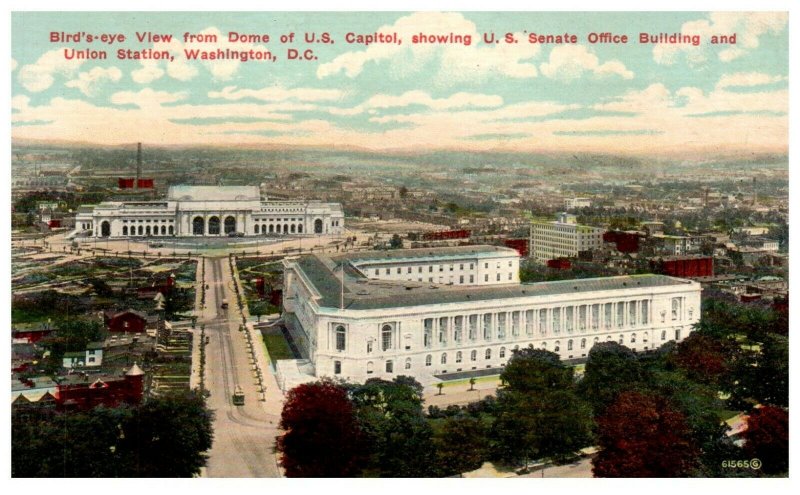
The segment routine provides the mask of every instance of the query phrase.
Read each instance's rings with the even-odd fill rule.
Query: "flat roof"
[[[206,186],[184,185],[169,186],[168,195],[168,200],[177,201],[261,201],[259,186]]]
[[[296,265],[320,296],[318,303],[321,307],[339,308],[343,294],[344,309],[364,310],[472,302],[541,296],[556,296],[575,293],[584,293],[609,290],[622,290],[634,288],[650,288],[687,285],[694,282],[664,275],[649,274],[569,280],[528,284],[515,284],[480,286],[451,285],[422,282],[370,280],[353,267],[347,256],[308,255],[295,260]],[[341,277],[341,266],[344,266],[344,283]],[[435,250],[421,249],[425,253]]]
[[[363,263],[377,263],[388,262],[393,263],[435,259],[444,261],[452,259],[463,259],[469,257],[481,258],[503,256],[520,256],[516,250],[500,246],[478,245],[465,246],[445,247],[440,248],[402,249],[382,251],[370,251],[350,253],[330,256],[335,262],[348,261],[356,266]]]

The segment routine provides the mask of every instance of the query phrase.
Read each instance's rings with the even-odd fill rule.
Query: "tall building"
[[[344,215],[340,204],[314,201],[281,201],[262,199],[257,186],[198,186],[180,185],[170,187],[166,199],[161,201],[103,202],[97,205],[83,206],[79,209],[72,237],[90,234],[95,238],[143,237],[198,237],[221,236],[238,234],[248,236],[265,235],[340,234],[344,232]]]
[[[563,257],[577,257],[580,252],[595,249],[602,247],[604,229],[577,224],[576,216],[565,213],[560,213],[555,221],[532,221],[530,232],[530,256],[540,262]]]
[[[687,337],[700,317],[700,283],[659,275],[640,275],[526,284],[520,284],[513,271],[517,271],[519,256],[515,250],[486,246],[352,253],[333,255],[319,254],[285,259],[285,289],[283,305],[284,321],[304,360],[300,361],[278,361],[279,384],[285,388],[324,376],[360,381],[373,377],[390,378],[399,375],[414,375],[423,385],[488,368],[499,372],[508,361],[513,349],[531,345],[557,353],[563,359],[582,359],[597,342],[616,341],[637,351],[652,350],[671,340],[680,341]]]

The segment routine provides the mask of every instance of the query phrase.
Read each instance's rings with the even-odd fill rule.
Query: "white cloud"
[[[777,34],[784,30],[788,21],[788,15],[783,12],[716,12],[709,14],[709,19],[703,19],[687,22],[682,25],[680,32],[686,35],[700,35],[701,41],[697,47],[691,44],[659,44],[653,47],[653,56],[655,61],[660,64],[670,65],[676,62],[682,53],[691,65],[699,65],[705,63],[708,59],[708,50],[719,50],[717,57],[721,62],[729,62],[758,47],[760,43],[759,38],[766,33]],[[730,35],[737,34],[737,46],[721,49],[721,45],[709,45],[710,37],[714,35]]]
[[[296,101],[307,102],[328,101],[341,99],[344,94],[342,91],[334,89],[300,88],[295,88],[289,89],[278,86],[255,89],[238,88],[235,86],[226,86],[220,91],[209,91],[208,97],[214,99],[222,99],[234,101],[246,98],[252,98],[264,101],[275,102],[292,100]]]
[[[159,67],[159,62],[152,60],[143,60],[141,63],[142,67],[131,72],[131,78],[136,82],[140,84],[147,84],[162,77],[164,74],[164,70]]]
[[[382,109],[406,107],[414,105],[422,106],[435,110],[452,110],[472,107],[477,108],[490,108],[499,107],[504,103],[501,96],[475,93],[459,92],[444,98],[432,98],[429,93],[418,90],[412,90],[399,95],[377,94],[355,107],[347,108],[330,107],[326,110],[333,115],[345,116],[350,115],[356,115],[366,112],[373,114]]]
[[[49,88],[54,82],[54,74],[68,75],[72,74],[85,61],[82,59],[75,59],[69,60],[65,58],[63,49],[56,49],[48,51],[41,55],[35,63],[26,65],[21,68],[18,74],[18,79],[25,89],[32,92],[40,92]]]
[[[184,82],[192,79],[198,74],[198,70],[188,61],[182,58],[175,58],[175,60],[167,64],[167,74],[173,78]]]
[[[106,81],[118,82],[122,76],[122,72],[116,67],[103,68],[101,67],[95,67],[87,72],[83,72],[79,73],[77,78],[66,82],[64,86],[77,89],[87,96],[91,96],[96,87]]]
[[[133,104],[141,108],[147,108],[156,107],[166,103],[171,103],[179,101],[186,98],[186,92],[171,93],[166,91],[156,91],[150,88],[146,88],[137,92],[125,91],[115,93],[111,96],[110,101],[117,105]]]
[[[362,50],[342,53],[329,62],[321,64],[317,71],[317,77],[323,78],[342,73],[351,78],[358,76],[369,62],[389,61],[392,75],[399,77],[414,73],[438,55],[441,60],[441,69],[434,79],[437,84],[446,85],[459,81],[485,78],[492,75],[520,78],[537,77],[536,67],[530,60],[540,54],[540,46],[521,39],[519,43],[500,43],[493,45],[484,45],[476,25],[459,13],[418,12],[398,19],[394,24],[381,26],[375,32],[388,34],[397,33],[403,44],[373,44]],[[434,43],[424,43],[412,44],[412,36],[421,34],[429,35],[447,35],[451,33],[469,38],[471,44],[457,43],[440,44]],[[523,34],[517,33],[519,39]]]
[[[633,72],[627,69],[621,61],[613,60],[600,64],[599,58],[582,45],[559,45],[551,50],[548,62],[541,63],[540,70],[543,75],[549,78],[567,81],[578,79],[586,72],[590,72],[597,76],[617,75],[625,79],[632,79],[634,76]]]
[[[737,72],[739,73],[726,74],[721,77],[716,86],[717,89],[722,89],[730,87],[745,87],[760,86],[788,80],[783,76],[772,76],[767,74],[756,72]]]

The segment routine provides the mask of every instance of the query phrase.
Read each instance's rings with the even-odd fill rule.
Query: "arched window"
[[[432,362],[432,355],[427,355],[425,359],[425,365],[427,366],[431,366]]]
[[[386,361],[385,367],[386,373],[393,373],[393,361],[389,360],[390,361]]]
[[[477,359],[477,352],[476,350],[472,350],[470,356],[471,361],[476,361]]]
[[[643,343],[647,343],[648,341],[648,332],[644,332],[642,338]]]
[[[143,226],[139,225],[138,228],[138,234],[139,236],[143,235]]]
[[[236,220],[233,216],[229,216],[225,218],[224,223],[224,233],[227,234],[232,233],[236,231]]]
[[[411,358],[406,358],[405,363],[405,368],[406,370],[410,370],[411,369],[411,365],[412,363]]]
[[[597,337],[595,337],[593,343],[594,344],[600,343],[599,342],[599,338]]]
[[[298,224],[297,229],[298,233],[303,233],[303,226],[302,224]]]
[[[440,360],[441,364],[447,364],[447,354],[445,353],[443,353]]]
[[[568,346],[567,350],[573,350],[573,340],[569,339],[571,340],[568,340]]]
[[[167,226],[163,225],[161,227],[161,235],[166,235],[167,231],[166,233],[166,227]]]
[[[103,221],[101,224],[101,236],[104,237],[109,237],[110,235],[110,223],[107,221]]]
[[[169,226],[168,229],[168,233],[170,236],[174,235],[174,228],[173,226]]]
[[[555,344],[554,348],[554,352],[558,353],[560,350],[560,341],[556,341]]]
[[[505,347],[501,347],[499,353],[499,358],[505,358],[506,353],[506,349]]]
[[[122,230],[122,234],[126,236],[128,235],[128,228],[127,226],[123,226]]]
[[[620,333],[619,339],[619,343],[620,345],[624,344],[624,336],[621,334]]]
[[[198,216],[193,219],[193,235],[204,235],[204,231],[205,225],[203,217]]]
[[[631,334],[631,338],[630,341],[631,343],[635,343],[636,341],[636,334],[634,333],[635,334]]]
[[[274,226],[275,225],[271,224],[269,226],[269,233],[274,233]]]
[[[283,227],[283,232],[284,234],[288,234],[289,229],[289,225],[288,224],[284,224]]]
[[[335,335],[336,351],[344,351],[346,347],[346,331],[344,327],[340,325],[336,327],[335,331]]]
[[[372,374],[374,370],[374,365],[371,361],[367,363],[367,374]]]
[[[146,236],[150,236],[151,234],[151,228],[148,224],[148,226],[146,226],[145,233]]]
[[[294,225],[293,223],[290,228],[290,232],[293,233],[295,233],[296,227],[295,223]]]
[[[323,221],[320,219],[316,219],[314,222],[314,233],[320,234],[323,233]]]
[[[220,235],[220,220],[217,216],[212,216],[208,221],[208,233],[212,235]]]
[[[486,349],[485,354],[485,359],[487,360],[491,359],[491,349]]]
[[[541,349],[545,349],[547,348],[547,344],[546,342],[542,342],[541,347]]]
[[[584,338],[582,339],[581,340],[581,349],[585,349],[586,347],[586,339]]]
[[[384,325],[382,328],[382,351],[386,351],[392,348],[392,327],[389,325]]]
[[[459,350],[456,354],[456,363],[461,363],[462,361],[462,352],[460,351]]]

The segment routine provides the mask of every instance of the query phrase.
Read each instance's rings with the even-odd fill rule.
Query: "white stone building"
[[[423,384],[464,376],[479,370],[500,369],[507,363],[513,349],[530,345],[555,352],[564,360],[585,358],[594,344],[615,340],[637,351],[652,350],[671,340],[680,341],[687,337],[700,318],[700,283],[659,275],[626,276],[529,284],[520,284],[514,273],[508,281],[509,270],[518,270],[517,251],[487,246],[466,247],[305,256],[285,260],[284,320],[305,361],[300,366],[308,379],[325,376],[361,381],[372,377],[391,378],[398,375],[413,375]],[[471,274],[476,282],[460,284],[462,271],[466,281]]]
[[[72,238],[81,233],[91,233],[91,237],[108,238],[133,237],[202,237],[234,235],[238,233],[245,236],[270,235],[342,234],[344,230],[344,215],[340,204],[314,201],[281,201],[262,199],[257,186],[170,186],[166,200],[148,201],[103,202],[97,205],[81,207],[77,213],[75,230],[71,234]]]
[[[577,257],[580,252],[601,248],[603,244],[602,236],[605,229],[577,224],[576,216],[565,213],[560,213],[556,221],[535,221],[531,223],[530,238],[530,257],[541,262],[562,257]]]

